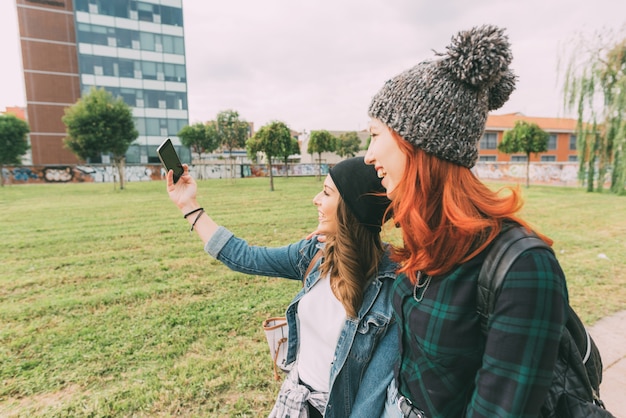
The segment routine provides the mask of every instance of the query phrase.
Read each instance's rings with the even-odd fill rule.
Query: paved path
[[[591,335],[599,349],[602,356],[603,368],[603,379],[600,388],[600,396],[609,411],[617,418],[626,418],[626,311],[623,311],[597,321],[589,330]]]

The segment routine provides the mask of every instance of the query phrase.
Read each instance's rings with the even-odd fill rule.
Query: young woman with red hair
[[[401,265],[392,292],[392,302],[400,333],[400,359],[388,397],[396,404],[387,410],[389,416],[422,417],[539,417],[551,383],[561,335],[565,324],[568,297],[564,275],[552,252],[542,249],[527,250],[517,258],[506,275],[485,333],[481,329],[481,318],[477,312],[477,277],[493,239],[511,227],[531,228],[517,214],[523,203],[515,188],[503,194],[488,189],[471,171],[478,157],[478,143],[482,135],[488,111],[499,108],[514,89],[515,77],[509,69],[511,55],[508,41],[502,30],[489,25],[459,33],[446,51],[435,60],[423,62],[388,81],[374,97],[369,109],[371,141],[365,159],[366,163],[374,165],[392,203],[394,222],[402,229],[403,245],[393,250],[392,258]],[[540,235],[550,245],[551,240]]]

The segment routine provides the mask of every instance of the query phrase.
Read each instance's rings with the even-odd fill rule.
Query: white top
[[[299,328],[300,336],[298,366],[299,379],[317,391],[329,393],[330,377],[330,370],[334,357],[338,340],[346,319],[346,313],[343,306],[332,292],[330,284],[330,273],[319,280],[300,301],[298,307]]]

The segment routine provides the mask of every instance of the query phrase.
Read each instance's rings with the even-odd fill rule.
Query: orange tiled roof
[[[6,109],[4,113],[13,115],[20,119],[25,121],[26,119],[26,115],[25,113],[26,109],[22,107],[14,106],[12,107],[6,107]]]
[[[534,123],[544,130],[551,131],[549,130],[568,131],[576,131],[576,119],[564,118],[533,117],[529,117],[519,113],[508,113],[510,114],[496,115],[488,115],[486,126],[487,129],[496,129],[500,128],[505,129],[512,129],[517,120],[522,120],[530,123]]]

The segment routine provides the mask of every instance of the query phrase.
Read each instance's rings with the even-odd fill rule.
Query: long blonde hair
[[[337,233],[332,236],[328,236],[325,248],[325,257],[320,269],[322,275],[330,274],[336,296],[343,305],[348,317],[357,318],[363,299],[364,290],[376,273],[384,252],[383,244],[379,233],[369,229],[361,225],[340,197],[337,209]]]

